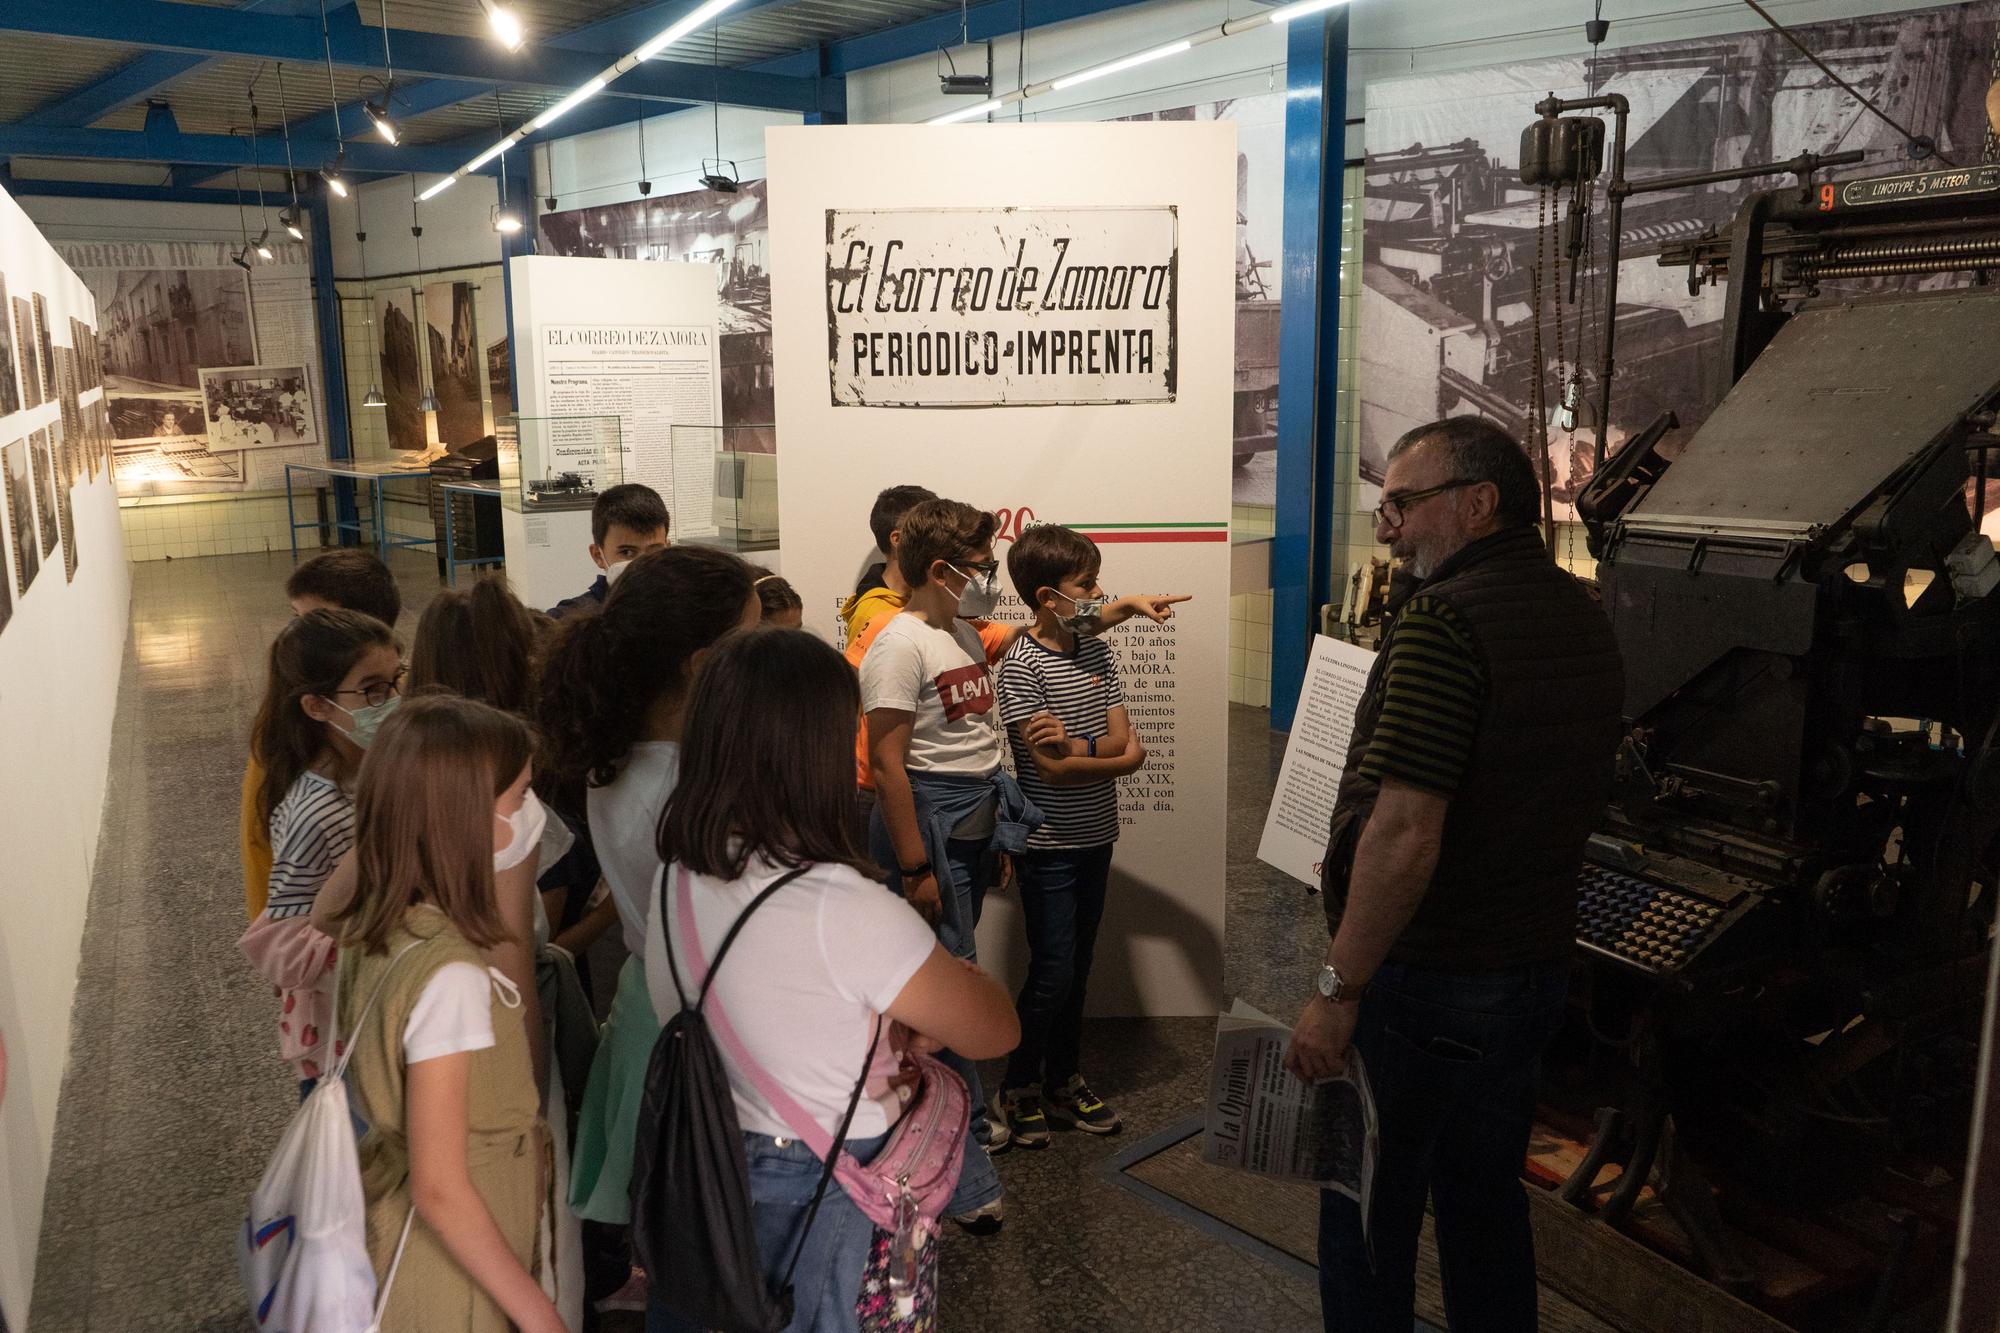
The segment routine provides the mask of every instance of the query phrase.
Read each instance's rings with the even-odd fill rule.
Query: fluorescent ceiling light
[[[971,106],[958,109],[931,119],[927,123],[933,125],[951,124],[982,116],[1000,108],[1002,104],[999,100],[993,99]]]
[[[535,129],[542,129],[604,89],[607,81],[601,76],[592,79],[555,105],[542,112],[532,123]]]
[[[1270,12],[1269,22],[1275,24],[1287,23],[1297,18],[1330,9],[1348,0],[1296,0],[1296,3],[1289,4]]]
[[[456,183],[456,177],[448,174],[418,196],[420,201],[428,201]]]
[[[637,50],[634,58],[639,61],[650,60],[718,14],[734,5],[738,0],[708,0],[704,4],[671,25]]]
[[[465,173],[476,171],[502,153],[510,146],[514,140],[512,136],[498,142],[460,170]]]
[[[1190,50],[1193,44],[1190,40],[1185,39],[1104,64],[1100,66],[1053,80],[1052,90],[1059,91],[1100,78],[1112,75]]]

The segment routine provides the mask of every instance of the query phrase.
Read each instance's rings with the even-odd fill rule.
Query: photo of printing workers
[[[58,479],[54,492],[59,534],[62,550],[66,581],[74,581],[78,560],[78,548],[71,497],[71,475],[64,475]],[[51,451],[56,457],[67,458],[75,442],[59,432],[57,427],[51,427]]]
[[[9,309],[4,275],[0,275],[0,417],[19,410],[24,406],[20,391],[20,382],[16,366],[15,337],[7,313]]]
[[[57,516],[54,496],[57,482],[50,445],[50,430],[39,430],[29,437],[30,468],[33,475],[37,524],[40,534],[40,554],[45,557],[53,553],[58,543]]]
[[[34,504],[29,441],[15,439],[0,450],[0,461],[4,461],[5,492],[11,525],[16,591],[24,597],[39,570],[40,559],[33,508]]]
[[[298,366],[282,367],[247,366],[200,370],[202,416],[210,449],[225,453],[248,449],[315,444],[318,438],[306,369]]]
[[[541,253],[570,257],[600,257],[710,263],[718,269],[722,420],[739,452],[775,452],[768,224],[765,181],[748,180],[734,194],[700,191],[548,214],[539,219]],[[495,402],[503,401],[496,384]]]
[[[54,351],[46,299],[41,293],[35,293],[32,298],[36,345],[38,352],[41,381],[44,389],[44,401],[57,394],[57,386]]]
[[[1633,181],[1725,170],[1817,153],[1863,150],[1867,160],[1827,171],[1820,179],[1888,175],[1910,164],[1906,141],[1822,73],[1782,36],[1762,27],[1734,34],[1620,48],[1593,59],[1571,56],[1378,80],[1368,84],[1358,355],[1361,485],[1352,508],[1363,513],[1377,502],[1387,448],[1416,424],[1463,412],[1486,416],[1521,441],[1535,441],[1533,384],[1541,376],[1557,520],[1567,520],[1595,456],[1610,161],[1586,197],[1588,260],[1573,280],[1567,260],[1536,292],[1537,253],[1568,225],[1571,190],[1559,201],[1519,182],[1519,145],[1542,97],[1620,94],[1628,100],[1626,176]],[[1733,219],[1750,194],[1795,183],[1778,175],[1698,184],[1635,195],[1624,206],[1617,291],[1616,372],[1605,446],[1609,454],[1668,410],[1680,421],[1661,449],[1671,459],[1729,388],[1719,357],[1725,301],[1717,285],[1689,290],[1688,265],[1662,258]],[[1986,131],[1983,97],[1963,91],[1988,86],[2000,5],[1984,2],[1796,25],[1794,35],[1892,119],[1924,128],[1946,161],[1978,161]],[[1826,280],[1826,292],[1966,286],[1969,274]],[[1562,409],[1574,394],[1573,425]]]

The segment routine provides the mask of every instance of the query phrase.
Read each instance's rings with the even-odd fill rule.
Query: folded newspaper
[[[1336,1190],[1359,1203],[1366,1218],[1378,1145],[1376,1112],[1359,1052],[1350,1051],[1341,1076],[1306,1084],[1286,1070],[1283,1059],[1293,1030],[1238,1000],[1229,1012],[1219,1017],[1201,1152],[1203,1162]]]

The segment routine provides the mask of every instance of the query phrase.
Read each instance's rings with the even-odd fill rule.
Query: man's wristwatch
[[[1357,1001],[1367,989],[1367,983],[1356,983],[1346,980],[1335,965],[1326,964],[1318,971],[1315,989],[1321,997],[1335,1003],[1343,1003]]]

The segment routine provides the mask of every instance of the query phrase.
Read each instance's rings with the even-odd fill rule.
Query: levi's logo
[[[934,683],[947,721],[958,721],[968,716],[989,713],[994,705],[995,693],[991,675],[983,664],[971,664],[939,674]]]

